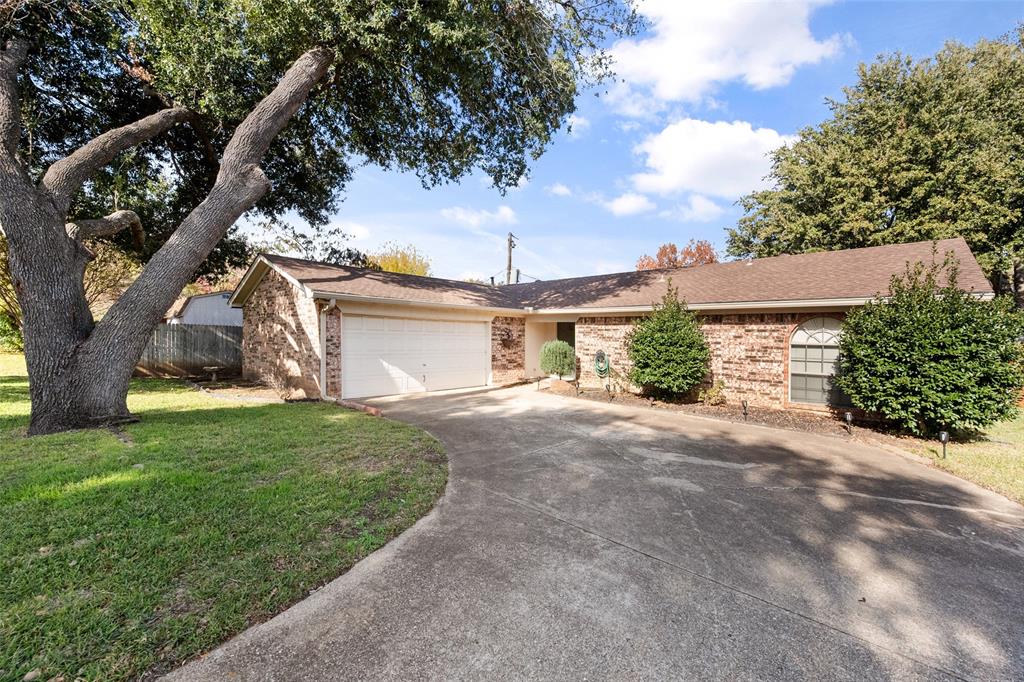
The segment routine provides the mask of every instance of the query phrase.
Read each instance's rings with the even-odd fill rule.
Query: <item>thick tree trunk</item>
[[[118,423],[132,419],[126,401],[130,378],[156,324],[230,226],[268,191],[269,183],[258,165],[274,138],[297,111],[333,61],[334,51],[316,48],[300,57],[236,130],[226,148],[217,179],[209,195],[188,216],[99,323],[95,325],[84,294],[83,273],[92,255],[79,240],[140,227],[137,216],[129,211],[118,211],[105,218],[65,223],[73,195],[91,175],[123,151],[149,139],[192,115],[181,109],[168,109],[102,135],[49,168],[38,185],[33,185],[17,156],[17,107],[16,68],[25,57],[25,46],[10,42],[0,56],[0,225],[7,239],[10,270],[22,312],[32,408],[29,434],[39,434]]]
[[[65,234],[63,217],[30,186],[21,186],[21,201],[4,201],[0,213],[0,221],[8,234],[9,268],[22,311],[26,361],[30,378],[30,395],[33,408],[29,432],[36,433],[88,426],[129,416],[123,400],[104,399],[100,405],[91,395],[110,375],[84,371],[80,363],[79,350],[93,330],[93,320],[85,298],[82,276],[91,254],[78,242]],[[46,253],[46,267],[39,267],[30,256]],[[16,229],[18,224],[32,229]]]

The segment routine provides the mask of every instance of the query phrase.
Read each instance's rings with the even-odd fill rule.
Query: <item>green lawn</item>
[[[284,609],[396,536],[431,508],[446,484],[447,467],[441,444],[420,429],[319,403],[261,405],[213,399],[170,380],[135,381],[128,405],[143,420],[120,431],[84,431],[28,439],[24,436],[28,413],[27,382],[20,356],[0,355],[0,650],[0,680],[16,680],[39,668],[41,681],[56,677],[116,680],[163,672]]]
[[[968,442],[947,444],[947,459],[941,459],[941,445],[937,442],[913,448],[917,453],[931,458],[937,467],[1002,494],[1009,498],[1024,504],[1024,413],[1012,421],[995,425],[986,431],[983,438]]]

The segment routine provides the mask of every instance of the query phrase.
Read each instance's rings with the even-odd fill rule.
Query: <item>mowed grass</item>
[[[251,625],[269,618],[336,576],[404,530],[431,508],[445,487],[447,467],[441,444],[422,430],[321,403],[261,404],[218,401],[174,381],[144,380],[134,382],[128,405],[143,420],[120,431],[83,431],[26,439],[29,404],[22,357],[0,354],[0,680],[17,680],[37,669],[41,678],[113,680],[147,677],[167,671]]]
[[[1024,413],[1014,420],[995,425],[987,430],[981,438],[972,441],[947,444],[947,459],[942,459],[942,446],[938,441],[914,448],[917,453],[931,458],[936,466],[962,478],[967,479],[1016,501],[1024,504]]]

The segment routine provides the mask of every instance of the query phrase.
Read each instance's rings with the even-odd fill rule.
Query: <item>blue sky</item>
[[[614,46],[621,82],[600,98],[589,92],[580,98],[572,132],[563,130],[520,187],[501,196],[482,175],[425,191],[414,176],[367,167],[358,171],[334,220],[352,235],[351,245],[370,252],[386,241],[413,244],[431,258],[433,275],[453,278],[486,277],[503,271],[505,234],[512,230],[520,240],[513,261],[526,275],[542,279],[630,270],[640,255],[654,252],[662,242],[707,239],[723,251],[727,232],[740,214],[735,199],[759,186],[768,168],[766,154],[801,128],[827,118],[826,97],[839,97],[843,86],[854,82],[857,64],[894,50],[919,57],[932,55],[949,39],[969,43],[1006,33],[1024,18],[1024,2],[869,3],[865,2],[736,4],[653,0],[640,5],[650,24],[645,34]]]

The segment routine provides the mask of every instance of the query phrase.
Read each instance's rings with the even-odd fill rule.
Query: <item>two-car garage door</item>
[[[344,315],[342,335],[342,389],[344,398],[356,398],[479,386],[487,384],[490,358],[488,327],[487,322],[450,321]]]

